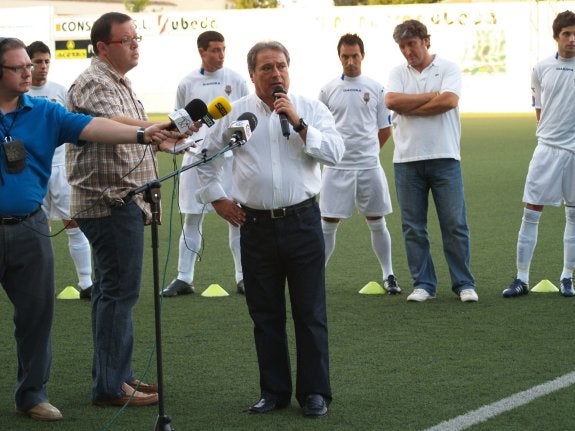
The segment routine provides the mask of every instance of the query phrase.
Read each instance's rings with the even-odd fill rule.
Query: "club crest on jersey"
[[[230,95],[232,91],[231,85],[226,85],[224,91],[228,97],[229,95],[230,97]]]
[[[370,100],[370,94],[367,92],[366,91],[363,95],[363,100],[366,105]]]

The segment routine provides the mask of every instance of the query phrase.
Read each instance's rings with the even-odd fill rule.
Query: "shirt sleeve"
[[[308,110],[308,116],[309,120],[304,152],[311,157],[328,166],[333,166],[337,164],[343,156],[345,149],[343,141],[336,129],[334,118],[326,106],[322,103],[318,101],[313,101],[312,108]]]

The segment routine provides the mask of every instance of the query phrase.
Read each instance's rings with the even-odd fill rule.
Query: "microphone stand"
[[[245,144],[246,140],[241,140],[228,145],[213,155],[208,157],[206,154],[206,150],[202,150],[202,158],[196,162],[192,163],[130,191],[124,199],[125,203],[129,202],[133,196],[139,193],[143,193],[144,200],[150,204],[152,216],[151,227],[153,274],[154,311],[155,319],[156,355],[157,369],[158,401],[158,416],[156,420],[154,431],[174,431],[170,424],[172,417],[165,415],[164,400],[163,363],[162,352],[161,329],[161,315],[158,250],[158,227],[160,220],[160,200],[161,196],[160,189],[162,182],[196,166],[210,162],[224,153]]]

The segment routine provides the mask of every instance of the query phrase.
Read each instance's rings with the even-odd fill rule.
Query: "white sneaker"
[[[466,288],[468,289],[464,289],[459,292],[459,295],[461,302],[477,302],[478,300],[478,296],[475,290],[471,288]]]
[[[432,295],[424,289],[418,288],[417,288],[407,297],[407,301],[411,301],[422,302],[430,299],[434,299],[435,297],[436,296]]]

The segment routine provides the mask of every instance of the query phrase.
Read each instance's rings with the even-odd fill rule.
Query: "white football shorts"
[[[319,203],[322,217],[341,218],[350,218],[355,206],[362,215],[368,217],[377,217],[384,216],[392,212],[391,200],[387,180],[382,167],[360,170],[346,170],[324,167],[322,171],[322,183]]]
[[[575,206],[575,153],[562,149],[545,145],[537,145],[530,163],[525,184],[523,198],[523,202],[536,205],[543,205],[560,206],[562,202],[569,206]]]

